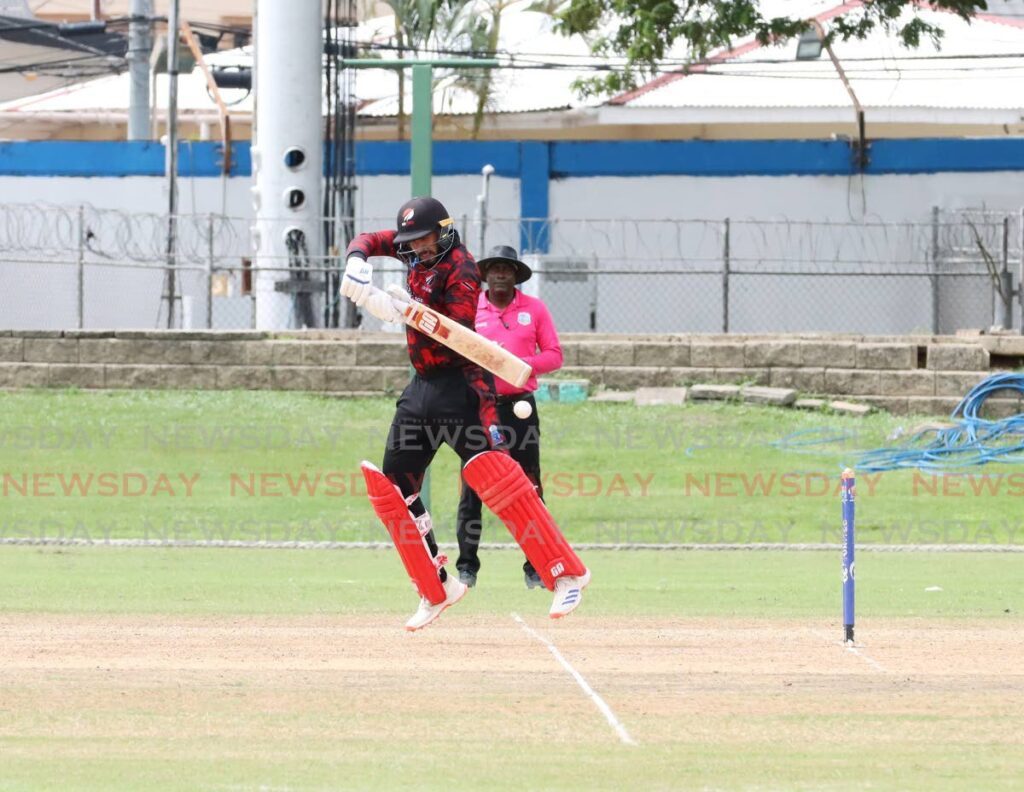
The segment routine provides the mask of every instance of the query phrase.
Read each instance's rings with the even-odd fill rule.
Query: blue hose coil
[[[970,390],[953,411],[951,417],[956,423],[954,427],[932,430],[934,437],[928,442],[929,432],[920,432],[902,446],[876,449],[862,453],[855,466],[858,471],[878,472],[902,469],[948,470],[983,465],[991,462],[1010,463],[1024,463],[1024,413],[998,420],[987,420],[979,415],[985,401],[997,391],[1014,391],[1019,395],[1024,395],[1024,373],[1004,373],[990,376]]]

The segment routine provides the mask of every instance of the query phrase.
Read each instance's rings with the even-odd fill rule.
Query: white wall
[[[118,209],[129,212],[166,213],[167,195],[164,179],[155,177],[143,176],[102,178],[1,176],[0,191],[4,204],[37,202],[48,204],[75,205],[83,203],[100,208]],[[180,214],[219,212],[249,218],[253,215],[249,192],[251,184],[250,178],[197,178],[183,177],[178,182]]]
[[[165,180],[152,177],[85,178],[9,177],[0,177],[0,194],[5,196],[0,213],[0,327],[18,329],[58,329],[77,326],[77,206],[82,205],[125,213],[122,221],[107,211],[87,223],[105,249],[120,249],[129,243],[136,252],[149,250],[149,268],[115,266],[138,262],[87,253],[84,283],[84,326],[98,328],[146,328],[158,326],[164,279],[162,256],[166,236],[162,219],[167,203]],[[205,214],[216,213],[235,218],[229,235],[218,236],[218,265],[237,269],[252,253],[249,232],[253,217],[249,178],[183,178],[178,182],[180,215],[199,215],[199,219],[180,223],[181,264],[192,267],[205,267]],[[360,177],[356,197],[358,214],[357,231],[393,228],[399,206],[410,198],[408,177]],[[475,176],[435,177],[434,194],[445,203],[461,227],[463,216],[473,217],[482,180]],[[213,325],[223,327],[249,327],[252,323],[251,297],[214,298]],[[193,326],[205,326],[206,277],[202,272],[181,272],[179,290],[192,302]],[[506,217],[518,216],[518,180],[491,177],[491,211]],[[53,226],[64,228],[54,240]],[[47,208],[59,204],[63,212]]]
[[[379,228],[394,228],[399,207],[410,198],[410,179],[405,176],[373,176],[357,178],[356,206],[358,215],[366,224],[378,221],[383,223]],[[481,176],[434,176],[432,184],[432,195],[442,202],[455,219],[461,231],[463,218],[468,217],[471,221],[477,208],[477,198],[482,188]],[[500,218],[518,218],[520,204],[518,179],[514,179],[491,176],[489,188],[489,215]],[[378,226],[368,227],[362,230],[378,230]],[[477,256],[477,251],[471,248],[471,252]]]
[[[597,177],[553,180],[550,184],[551,259],[581,260],[623,272],[556,282],[537,276],[563,330],[588,329],[590,303],[596,295],[598,331],[719,331],[722,325],[721,220],[731,218],[732,268],[758,272],[781,266],[776,259],[808,262],[833,273],[830,277],[732,275],[730,282],[730,329],[734,331],[785,330],[843,330],[885,333],[930,329],[931,296],[927,279],[853,276],[863,259],[882,273],[894,262],[925,262],[931,206],[949,209],[983,206],[1015,212],[1024,201],[1024,172],[991,172],[859,177]],[[31,256],[24,251],[60,234],[1,206],[7,215],[0,227],[0,328],[58,328],[75,326],[76,284],[75,249],[59,251],[57,242]],[[83,204],[130,213],[163,214],[166,204],[163,179],[148,177],[102,178],[0,177],[5,204]],[[101,256],[88,256],[85,294],[85,327],[154,327],[159,309],[163,271],[120,270]],[[181,213],[223,213],[240,219],[232,228],[233,238],[220,249],[219,266],[237,267],[251,251],[246,231],[253,215],[247,178],[183,178],[179,184]],[[410,196],[408,176],[376,176],[357,179],[357,231],[392,227],[398,207]],[[985,277],[944,281],[940,295],[942,330],[985,325],[991,320],[991,293]],[[433,192],[453,214],[472,253],[481,257],[474,215],[482,182],[480,176],[435,176]],[[519,246],[520,187],[517,179],[491,177],[487,247],[501,243]],[[214,299],[214,326],[250,326],[248,298]],[[194,302],[195,326],[203,325],[206,278],[196,273],[181,284]],[[161,251],[161,225],[130,226],[135,245]],[[834,222],[836,228],[803,233],[798,220]],[[911,229],[882,229],[861,224],[915,222]],[[102,232],[108,241],[117,232],[109,216]],[[633,274],[639,268],[672,271],[676,274]],[[632,220],[673,220],[656,228]],[[741,222],[750,219],[778,221],[761,227]],[[679,269],[708,270],[708,274],[677,274]],[[194,250],[202,248],[198,238],[184,241]]]
[[[780,260],[805,261],[810,270],[828,273],[828,277],[733,275],[729,280],[729,329],[734,332],[827,330],[884,333],[931,331],[931,282],[925,277],[865,277],[851,274],[865,271],[891,273],[899,268],[927,273],[932,205],[948,210],[983,207],[1016,213],[1024,203],[1024,172],[990,172],[852,177],[594,177],[552,181],[549,216],[556,219],[551,256],[582,259],[599,256],[602,268],[721,270],[723,255],[721,221],[730,217],[731,267],[757,273],[786,267]],[[600,276],[597,283],[597,331],[721,331],[723,322],[722,276],[709,274],[631,275]],[[939,283],[940,331],[987,326],[992,322],[991,289],[987,277],[942,278]],[[573,287],[560,283],[553,292],[569,306],[568,315],[553,311],[565,329],[584,330],[582,305],[591,301],[594,283],[578,281]],[[709,221],[660,227],[627,220],[685,219]],[[809,229],[791,221],[829,222],[836,227]],[[610,218],[608,223],[572,221],[584,218]],[[759,227],[743,220],[778,221]],[[883,228],[879,223],[913,225]],[[1015,324],[1019,327],[1019,309],[1015,309]]]

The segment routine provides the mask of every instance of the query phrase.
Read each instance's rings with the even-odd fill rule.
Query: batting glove
[[[398,284],[391,284],[386,287],[386,292],[392,297],[400,303],[407,305],[413,301],[410,294]]]
[[[402,317],[392,297],[384,291],[371,287],[371,291],[358,305],[372,315],[385,323],[399,323]]]
[[[349,298],[358,305],[367,298],[372,287],[372,265],[367,261],[357,256],[350,256],[347,260],[340,290],[341,294]]]

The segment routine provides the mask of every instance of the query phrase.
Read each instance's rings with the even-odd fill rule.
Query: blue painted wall
[[[0,176],[71,177],[101,177],[160,176],[164,174],[165,150],[160,143],[148,141],[89,142],[67,141],[0,142]],[[220,176],[222,169],[222,146],[207,142],[183,142],[179,149],[179,173],[186,176]],[[248,142],[233,144],[231,176],[249,176],[251,172],[250,146]]]
[[[690,175],[696,176],[845,175],[855,171],[848,143],[841,141],[807,141],[523,142],[466,142],[435,142],[434,157],[435,175],[478,174],[485,163],[493,164],[498,176],[537,179],[545,169],[550,178],[603,176]],[[0,176],[82,176],[89,177],[162,176],[164,165],[164,148],[157,142],[24,141],[0,143]],[[880,140],[871,142],[868,174],[900,174],[1024,170],[1024,138],[938,139]],[[409,145],[405,142],[364,142],[356,145],[357,171],[360,175],[403,175],[409,172]],[[183,142],[180,153],[180,173],[186,176],[215,177],[221,174],[221,145],[211,142]],[[249,142],[234,144],[231,176],[251,176]]]

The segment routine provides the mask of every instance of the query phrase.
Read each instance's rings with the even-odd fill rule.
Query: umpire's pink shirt
[[[554,323],[546,306],[540,299],[529,296],[516,289],[512,302],[501,311],[487,299],[487,291],[482,291],[479,298],[475,327],[477,332],[500,345],[529,364],[534,371],[522,390],[502,379],[495,377],[498,396],[506,396],[535,391],[538,387],[537,375],[547,374],[560,368],[563,362],[563,355]]]

